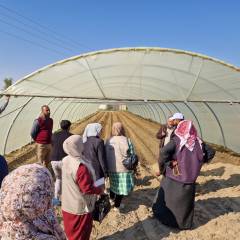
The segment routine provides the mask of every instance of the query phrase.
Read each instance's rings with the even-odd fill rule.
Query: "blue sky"
[[[240,66],[240,1],[234,0],[203,0],[199,1],[189,0],[123,0],[119,1],[109,0],[43,0],[39,1],[31,0],[0,0],[0,89],[2,85],[2,80],[6,77],[13,77],[15,81],[28,74],[44,66],[62,59],[93,50],[98,50],[111,48],[147,46],[173,48],[196,52],[211,56],[235,65]],[[36,25],[33,21],[45,26],[43,28]],[[58,35],[51,33],[56,31]]]

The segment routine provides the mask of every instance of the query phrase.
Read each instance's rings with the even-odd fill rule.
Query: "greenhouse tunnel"
[[[1,143],[0,147],[1,153],[8,153],[21,147],[31,142],[30,133],[33,121],[39,114],[42,105],[47,104],[51,110],[51,116],[54,120],[54,130],[59,128],[60,119],[68,119],[75,122],[97,111],[100,104],[126,105],[130,112],[161,123],[165,123],[168,117],[175,112],[182,112],[186,119],[193,120],[202,138],[208,142],[223,146],[240,154],[240,146],[239,142],[240,130],[238,126],[240,119],[240,69],[224,62],[204,55],[174,49],[152,48],[143,48],[125,48],[105,50],[79,55],[47,66],[21,79],[4,91],[2,94],[16,96],[10,98],[9,104],[5,110],[0,116],[1,132]],[[0,104],[5,100],[1,97]]]

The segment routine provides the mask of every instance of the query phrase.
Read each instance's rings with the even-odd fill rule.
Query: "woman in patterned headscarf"
[[[37,164],[28,164],[20,167],[11,172],[4,180],[0,192],[0,237],[4,240],[8,240],[12,239],[19,240],[27,240],[31,239],[42,240],[64,240],[66,239],[65,235],[58,222],[51,206],[51,200],[53,196],[53,181],[50,172],[44,167]]]

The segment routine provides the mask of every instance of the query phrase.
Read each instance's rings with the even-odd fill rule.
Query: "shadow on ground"
[[[134,224],[134,225],[126,229],[116,232],[111,235],[100,238],[100,240],[116,240],[125,239],[144,240],[148,239],[155,240],[160,240],[166,237],[171,233],[178,233],[179,230],[168,227],[162,224],[156,219],[152,217],[147,217],[147,218]],[[222,198],[212,198],[204,200],[200,200],[196,201],[194,221],[194,225],[193,230],[196,229],[214,219],[218,218],[219,216],[227,214],[233,212],[239,212],[240,210],[237,204],[240,200],[240,198],[235,198],[226,197]]]
[[[118,240],[122,239],[131,240],[160,240],[165,237],[169,236],[170,232],[178,233],[178,230],[170,228],[161,224],[159,221],[154,218],[150,217],[149,217],[141,221],[140,221],[136,223],[132,226],[128,228],[121,231],[119,231],[109,236],[106,236],[99,239],[100,240]]]
[[[225,197],[221,198],[217,197],[219,198],[212,198],[201,200],[195,201],[195,205],[194,228],[197,228],[207,223],[212,220],[217,218],[222,215],[224,215],[230,213],[236,213],[240,212],[239,204],[240,202],[240,197]]]
[[[203,171],[200,172],[200,176],[219,176],[219,177],[223,175],[225,171],[225,167],[220,167],[215,169]]]
[[[240,174],[232,174],[230,178],[226,180],[224,179],[214,179],[210,180],[203,184],[197,184],[197,193],[198,195],[202,194],[206,194],[211,192],[215,192],[221,189],[238,186],[240,185]]]

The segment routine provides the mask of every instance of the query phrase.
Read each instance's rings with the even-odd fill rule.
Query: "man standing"
[[[160,149],[170,141],[170,138],[172,134],[173,133],[175,128],[174,127],[174,119],[173,121],[172,117],[169,117],[167,121],[167,124],[162,124],[157,134],[156,135],[157,138],[160,139],[160,143],[159,145]]]
[[[160,176],[160,172],[162,171],[161,167],[160,154],[161,148],[162,148],[169,142],[171,137],[173,133],[175,128],[174,127],[173,119],[170,116],[167,121],[167,124],[162,124],[159,130],[156,135],[156,138],[159,139],[160,139],[159,148],[159,157],[158,159],[159,171],[156,172],[156,175],[159,176]]]
[[[159,152],[160,153],[161,149],[162,148],[170,142],[171,138],[173,135],[176,128],[180,121],[184,120],[184,115],[181,113],[174,113],[173,116],[168,118],[167,124],[162,124],[157,134],[156,135],[157,138],[160,139]],[[158,164],[159,166],[159,171],[156,172],[156,175],[159,176],[161,172],[164,172],[163,166],[160,158],[160,154],[159,154]]]
[[[50,156],[52,147],[51,142],[53,123],[52,117],[51,119],[50,116],[50,109],[47,105],[43,105],[41,108],[41,112],[40,116],[36,119],[34,120],[31,132],[31,136],[34,140],[36,142],[37,148],[37,154],[38,162],[47,168],[50,161]]]
[[[52,135],[52,146],[53,148],[51,156],[51,164],[56,178],[55,185],[55,191],[53,203],[55,205],[59,205],[61,204],[60,199],[61,192],[62,172],[62,159],[68,155],[64,152],[63,147],[63,143],[66,139],[72,135],[69,131],[70,130],[71,122],[68,120],[62,120],[60,123],[61,130],[56,132]]]
[[[157,134],[156,135],[157,138],[160,139],[160,143],[159,147],[161,148],[167,144],[170,140],[171,137],[180,121],[184,120],[184,115],[181,113],[174,113],[173,116],[168,118],[167,124],[162,124]]]

